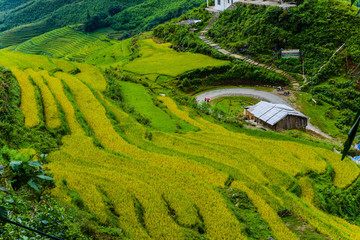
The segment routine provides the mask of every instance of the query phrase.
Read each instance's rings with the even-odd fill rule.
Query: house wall
[[[223,11],[232,5],[233,3],[239,1],[237,0],[215,0],[215,9],[219,11]]]
[[[246,108],[245,111],[245,115],[247,119],[251,120],[255,120],[255,119],[254,115],[250,113]]]
[[[296,129],[305,128],[307,125],[307,119],[302,117],[292,116],[287,116],[276,124],[274,127],[275,130],[279,131],[291,129]]]

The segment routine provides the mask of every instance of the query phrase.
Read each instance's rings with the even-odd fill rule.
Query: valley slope
[[[198,86],[213,83],[215,78],[239,76],[248,81],[264,75],[263,79],[283,84],[283,78],[270,76],[266,71],[237,62],[217,59],[197,53],[177,51],[151,33],[146,33],[121,41],[108,40],[100,33],[85,34],[66,26],[44,34],[17,45],[0,50],[0,65],[6,78],[1,78],[3,89],[0,93],[6,93],[1,103],[0,146],[9,146],[14,149],[31,148],[46,159],[46,167],[53,173],[56,185],[51,192],[52,196],[77,216],[74,221],[84,235],[84,239],[92,237],[96,239],[281,239],[360,239],[359,201],[360,169],[350,158],[340,161],[340,155],[332,151],[333,145],[321,140],[301,137],[303,133],[293,132],[294,137],[280,133],[242,128],[242,120],[231,121],[209,105],[197,105],[193,98],[181,91],[187,88],[184,82]],[[178,26],[176,20],[162,27],[162,33],[173,25],[188,43],[197,36]],[[209,51],[194,40],[192,46],[199,51]],[[2,204],[10,204],[6,193],[0,193]],[[192,14],[206,15],[203,9],[195,9]],[[14,230],[13,236],[20,237],[24,233]],[[5,233],[10,232],[10,225],[4,225]],[[7,160],[0,155],[1,164]],[[212,76],[213,82],[205,80]]]

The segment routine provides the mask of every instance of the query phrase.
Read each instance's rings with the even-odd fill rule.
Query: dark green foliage
[[[42,163],[33,159],[34,155],[27,156],[24,154],[18,154],[15,150],[11,150],[4,146],[0,151],[0,164],[9,167],[6,167],[1,175],[5,176],[7,184],[16,191],[22,188],[29,188],[29,187],[38,192],[39,192],[43,186],[45,188],[53,186],[53,178],[45,175],[44,167]]]
[[[268,70],[258,66],[252,65],[242,61],[238,61],[224,66],[209,68],[199,69],[182,74],[179,78],[180,78],[179,84],[181,89],[185,91],[196,90],[200,86],[232,85],[242,85],[240,84],[255,85],[265,84],[272,85],[280,85],[284,86],[289,84],[289,80],[285,77],[277,73]]]
[[[155,26],[162,23],[177,17],[185,13],[191,9],[199,6],[204,2],[201,0],[188,1],[184,0],[147,0],[140,4],[125,10],[111,18],[112,26],[115,29],[123,31],[136,31],[134,32],[149,31]]]
[[[189,31],[189,26],[182,25],[176,24],[179,22],[184,20],[193,19],[201,20],[201,23],[198,23],[190,27],[200,29],[204,28],[208,22],[213,16],[205,10],[205,4],[202,7],[194,9],[188,13],[172,21],[165,24],[159,26],[153,29],[153,35],[158,38],[160,38],[167,42],[171,42],[174,46],[172,47],[176,50],[186,51],[190,51],[194,53],[199,53],[211,56],[215,58],[228,60],[232,58],[222,54],[216,50],[212,48],[205,43],[200,40],[197,35]]]
[[[109,26],[109,23],[107,19],[107,15],[102,13],[102,14],[97,15],[93,16],[86,20],[86,21],[83,25],[83,31],[88,32],[92,32],[98,29],[103,28]]]
[[[34,23],[33,28],[41,28],[37,34],[41,34],[52,30],[70,25],[80,24],[84,24],[83,28],[87,33],[103,27],[109,26],[125,35],[125,33],[130,33],[130,35],[150,30],[155,26],[177,17],[195,7],[199,6],[204,2],[201,0],[190,1],[182,0],[133,0],[131,1],[121,0],[36,0],[32,1],[20,0],[13,2],[13,0],[5,0],[0,2],[0,9],[3,10],[1,6],[5,5],[4,12],[0,12],[0,30],[5,31],[20,26],[16,31],[21,33],[21,28],[26,28],[26,24]],[[20,36],[11,42],[21,42],[29,39],[29,37]],[[5,42],[2,47],[10,45]],[[17,37],[12,34],[12,38]]]
[[[276,7],[259,7],[252,5],[244,5],[240,4],[235,10],[223,12],[216,23],[212,27],[209,32],[209,36],[222,45],[236,53],[248,55],[263,62],[271,63],[283,68],[288,71],[302,73],[302,68],[299,60],[297,63],[292,60],[280,60],[280,49],[301,49],[302,55],[305,59],[305,73],[312,75],[327,61],[336,49],[346,42],[346,46],[348,57],[359,63],[359,34],[360,18],[355,18],[357,10],[350,8],[349,4],[343,1],[329,0],[307,0],[297,7],[291,8],[288,12]],[[335,75],[344,72],[345,61],[343,56],[336,56],[332,66],[328,68],[326,75]],[[326,80],[326,76],[321,77]]]
[[[48,190],[55,186],[52,178],[46,175],[43,165],[44,157],[39,160],[34,160],[35,154],[23,153],[3,147],[0,151],[1,176],[0,181],[0,211],[1,217],[49,234],[66,239],[83,238],[79,231],[75,227],[72,221],[74,218],[73,214],[60,205],[46,193]],[[33,239],[40,239],[39,235],[35,233],[10,224],[6,224],[2,220],[0,231],[0,239],[19,239],[25,237],[33,237]]]
[[[356,224],[360,224],[358,217],[360,213],[360,192],[358,191],[360,186],[360,179],[357,179],[355,183],[350,187],[346,189],[342,189],[338,188],[333,185],[333,181],[334,173],[331,167],[327,174],[321,175],[317,173],[313,172],[310,176],[312,180],[313,185],[316,192],[316,196],[314,202],[317,207],[324,211],[334,215],[338,216]]]
[[[348,135],[348,138],[344,145],[344,149],[342,157],[342,160],[346,157],[350,149],[355,138],[357,134],[358,129],[360,122],[360,111],[359,111],[355,118],[354,124],[353,125]]]

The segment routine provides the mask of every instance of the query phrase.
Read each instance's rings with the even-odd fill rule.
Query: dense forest
[[[203,0],[195,0],[190,2],[183,0],[160,1],[148,0],[136,0],[132,1],[116,0],[51,0],[19,1],[5,0],[0,2],[0,48],[6,46],[21,42],[35,36],[52,30],[70,25],[79,24],[84,24],[84,30],[90,32],[102,27],[110,27],[120,32],[133,35],[141,32],[150,30],[152,27],[176,17],[201,4]],[[5,32],[16,27],[13,31]]]

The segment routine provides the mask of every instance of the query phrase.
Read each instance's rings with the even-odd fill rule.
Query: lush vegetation
[[[77,224],[65,231],[66,220],[54,228],[50,219],[41,216],[37,218],[48,223],[47,228],[37,222],[33,226],[55,235],[76,236],[80,239],[84,235],[100,239],[106,236],[113,239],[129,238],[134,239],[168,238],[189,239],[252,239],[274,237],[278,239],[298,238],[299,232],[290,230],[281,218],[290,214],[301,218],[318,231],[319,236],[353,239],[357,232],[357,227],[339,218],[326,214],[319,209],[350,220],[357,225],[358,205],[354,204],[360,197],[355,194],[360,171],[354,162],[348,159],[341,163],[339,155],[331,152],[329,145],[274,133],[263,133],[258,131],[239,129],[234,122],[224,122],[224,127],[218,124],[220,114],[196,107],[192,101],[170,86],[168,80],[158,81],[167,69],[175,69],[173,75],[200,74],[196,71],[184,72],[193,67],[193,61],[182,62],[170,61],[183,55],[149,39],[124,41],[131,49],[127,58],[119,52],[117,60],[105,62],[109,67],[103,65],[105,78],[96,67],[82,63],[71,63],[61,60],[50,60],[46,57],[2,51],[0,63],[11,69],[17,82],[10,71],[4,70],[3,81],[14,86],[3,85],[8,97],[14,96],[13,105],[16,113],[24,117],[15,126],[33,134],[35,144],[40,142],[39,133],[62,137],[61,145],[54,139],[57,149],[50,152],[46,166],[53,172],[56,186],[50,193],[60,202],[48,214],[54,218],[68,214],[61,204],[75,210],[76,216],[66,215]],[[130,72],[127,66],[144,59],[142,65],[147,66],[146,58],[151,58],[154,54],[161,54],[167,58],[162,67],[151,72]],[[305,206],[300,198],[310,189],[300,178],[308,176],[315,187],[312,196],[320,198]],[[28,146],[11,136],[3,144],[19,149]],[[203,67],[214,64],[213,69],[222,68],[216,64],[224,62],[203,56]],[[50,149],[33,144],[38,154]],[[39,202],[41,213],[49,211],[46,203]],[[330,188],[337,193],[338,198],[327,198]],[[348,203],[353,206],[351,211],[341,211]],[[60,127],[53,129],[55,119],[60,119]],[[39,112],[27,111],[29,104]],[[187,53],[190,58],[197,59],[199,55]],[[38,120],[26,124],[26,118]],[[110,67],[119,61],[119,68]],[[130,57],[132,53],[140,53],[134,58]],[[26,88],[26,93],[20,94],[22,88]],[[230,131],[225,128],[235,129],[238,133]],[[10,115],[4,123],[14,118]],[[210,67],[200,71],[211,71]],[[87,60],[97,61],[95,57]],[[111,50],[103,50],[109,54]],[[124,58],[125,64],[120,66]],[[33,220],[25,220],[29,224]]]
[[[180,75],[178,84],[183,91],[193,91],[207,86],[222,85],[237,85],[241,84],[256,85],[260,84],[279,85],[290,85],[289,80],[285,77],[277,73],[268,70],[261,67],[252,65],[241,61],[233,61],[233,62],[225,66],[205,68],[203,69],[199,69]],[[202,21],[190,27],[201,29],[205,27],[212,16],[212,15],[205,10],[205,5],[195,9],[177,19],[159,26],[153,29],[153,35],[158,38],[162,39],[167,42],[171,42],[173,45],[172,47],[178,51],[187,51],[205,54],[220,59],[225,59],[232,60],[227,56],[222,54],[200,40],[197,33],[189,31],[189,26],[178,24],[181,21],[189,19],[198,19]]]
[[[301,132],[276,133],[242,128],[241,120],[228,118],[229,111],[241,110],[234,105],[253,105],[257,100],[244,97],[217,99],[212,107],[207,103],[199,105],[184,92],[222,84],[268,84],[283,85],[290,84],[283,77],[258,67],[235,61],[231,62],[199,41],[196,33],[189,32],[187,27],[176,24],[179,20],[194,18],[204,20],[195,27],[203,28],[210,17],[201,7],[172,22],[156,27],[153,34],[147,33],[120,42],[99,40],[100,32],[85,34],[68,27],[47,33],[17,46],[0,51],[0,132],[0,189],[1,215],[64,239],[255,239],[359,239],[360,211],[359,200],[360,168],[350,159],[340,160],[340,155],[332,151],[333,145],[318,139],[314,139]],[[127,5],[103,7],[107,13],[95,18],[91,10],[87,15],[86,1],[75,2],[84,8],[87,21],[84,26],[96,28],[97,21],[119,19],[136,10],[149,12],[154,7],[159,17],[145,23],[136,15],[122,23],[127,30],[133,27],[144,29],[181,13],[185,2],[171,1],[166,11],[155,2],[145,1],[141,5],[127,8]],[[330,104],[337,104],[327,94],[338,100],[348,89],[347,82],[336,81],[313,87],[324,115],[332,119],[331,124],[346,126],[348,120],[340,110],[332,112]],[[5,223],[1,228],[0,238],[20,237],[36,239],[40,236]],[[357,110],[349,102],[343,101],[336,107]],[[93,11],[102,12],[96,9],[104,2],[95,1]],[[12,6],[20,6],[25,1],[16,1]],[[180,6],[180,10],[172,13],[171,8]],[[143,14],[144,19],[151,20],[151,15]],[[74,7],[75,0],[64,7]],[[332,92],[324,91],[320,87],[328,87]],[[313,109],[307,101],[305,107]],[[334,89],[343,85],[342,91]],[[133,21],[139,26],[130,26]],[[302,98],[312,98],[306,94]]]
[[[259,100],[254,98],[242,96],[238,96],[234,97],[223,97],[212,100],[211,103],[212,106],[217,108],[224,112],[225,114],[235,116],[243,116],[244,114],[244,107],[246,107],[254,105],[259,102]]]
[[[309,92],[316,101],[319,109],[327,108],[323,111],[315,113],[311,108],[304,108],[304,113],[310,116],[316,114],[318,119],[320,115],[324,120],[316,121],[320,125],[329,125],[321,129],[331,133],[335,136],[344,136],[348,131],[355,115],[359,108],[358,104],[360,97],[358,90],[358,81],[350,85],[351,80],[358,72],[357,65],[359,61],[359,34],[357,30],[360,25],[359,18],[354,17],[358,10],[350,7],[349,3],[341,1],[306,0],[297,7],[286,11],[276,7],[258,7],[251,5],[238,5],[236,9],[223,12],[216,23],[209,29],[209,36],[216,42],[235,53],[243,54],[264,63],[270,64],[286,71],[298,74],[304,74],[307,78],[302,90]],[[301,55],[299,59],[281,59],[281,49],[301,49]],[[345,48],[335,55],[328,61],[335,51],[345,43]],[[320,73],[317,72],[326,63]]]
[[[111,42],[102,35],[92,35],[86,34],[71,27],[65,27],[41,35],[16,46],[10,47],[7,50],[20,52],[30,54],[44,55],[48,56],[52,58],[64,58],[69,60],[73,60],[82,61],[91,53],[104,48],[111,46]]]
[[[0,35],[0,48],[16,44],[52,30],[76,24],[83,24],[81,29],[88,33],[101,28],[109,26],[115,30],[110,32],[115,33],[119,36],[125,36],[134,35],[143,31],[149,30],[155,26],[185,13],[192,8],[197,7],[205,1],[197,0],[189,2],[185,0],[158,1],[152,0],[136,0],[132,1],[116,0],[98,0],[94,1],[80,0],[50,0],[20,1],[6,0],[0,2],[0,29],[2,32]],[[1,6],[7,6],[2,9]]]
[[[345,64],[344,60],[347,57],[349,61],[355,62],[359,62],[358,26],[360,25],[359,19],[355,17],[357,10],[350,7],[348,3],[341,1],[306,0],[298,6],[286,11],[276,7],[258,7],[251,5],[238,5],[236,9],[222,13],[218,20],[212,27],[209,32],[209,36],[222,45],[236,53],[248,55],[263,62],[273,64],[290,72],[302,73],[302,65],[300,60],[281,60],[281,49],[301,49],[301,56],[304,60],[304,69],[306,74],[314,75],[319,69],[343,43],[346,43],[346,54],[338,56],[334,59],[332,65],[328,67],[323,76],[324,80],[333,75],[338,75],[346,73]],[[350,70],[351,65],[348,66]]]

